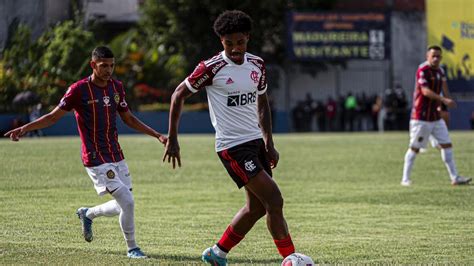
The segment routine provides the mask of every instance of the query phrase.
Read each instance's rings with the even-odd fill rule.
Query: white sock
[[[216,245],[215,244],[212,248],[213,252],[218,256],[223,258],[227,258],[226,257],[228,253],[223,251]]]
[[[120,207],[116,201],[117,200],[111,200],[105,203],[88,209],[88,210],[86,214],[87,218],[91,219],[91,220],[97,217],[103,216],[110,217],[118,215],[121,211]]]
[[[452,180],[454,180],[457,176],[458,175],[454,161],[453,156],[452,148],[445,148],[441,149],[441,157],[445,164],[451,179]]]
[[[119,220],[122,231],[129,250],[133,249],[137,247],[135,239],[134,228],[135,230],[134,223],[134,201],[133,196],[130,190],[126,187],[121,187],[115,191],[112,195],[114,197],[121,209]]]
[[[409,148],[405,155],[403,172],[403,176],[402,181],[406,181],[410,180],[410,177],[413,165],[417,154],[410,148]]]

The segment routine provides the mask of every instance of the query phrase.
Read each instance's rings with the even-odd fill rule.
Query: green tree
[[[27,26],[21,24],[15,27],[2,54],[0,76],[0,112],[14,112],[14,107],[11,103],[16,94],[22,91],[30,90],[38,94],[46,106],[55,105],[71,83],[85,75],[88,71],[87,66],[90,56],[89,54],[95,43],[92,33],[84,30],[80,22],[65,21],[46,31],[36,41],[32,41],[30,30]]]

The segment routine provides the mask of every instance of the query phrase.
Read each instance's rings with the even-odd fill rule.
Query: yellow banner
[[[472,84],[474,84],[474,0],[426,0],[426,9],[428,36],[428,45],[440,45],[443,49],[443,59],[442,63],[446,65],[448,80],[456,83],[461,80],[465,87],[468,83],[471,91],[473,89]],[[469,90],[469,88],[456,88],[462,90]]]

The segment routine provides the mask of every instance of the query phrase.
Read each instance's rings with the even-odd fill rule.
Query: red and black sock
[[[291,237],[288,233],[288,236],[285,238],[280,240],[274,239],[274,243],[276,244],[278,251],[283,258],[284,258],[291,254],[295,252],[295,248],[292,241]]]
[[[228,253],[231,249],[239,243],[244,237],[234,232],[232,227],[229,225],[219,241],[218,240],[217,246],[223,251]]]

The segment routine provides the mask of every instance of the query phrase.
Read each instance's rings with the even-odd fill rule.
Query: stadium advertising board
[[[290,59],[305,61],[358,59],[382,60],[390,58],[390,23],[389,16],[385,13],[370,12],[358,13],[324,12],[290,12],[287,14],[288,36],[288,55]]]
[[[458,100],[465,100],[474,101],[474,18],[473,14],[474,8],[474,1],[470,0],[450,0],[448,5],[445,0],[431,0],[426,2],[427,6],[427,14],[428,44],[431,45],[435,44],[441,46],[443,50],[443,60],[442,62],[445,66],[450,92],[456,96]]]

